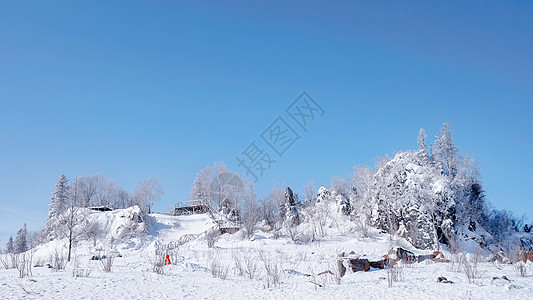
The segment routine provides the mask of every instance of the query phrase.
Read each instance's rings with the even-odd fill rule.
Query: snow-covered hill
[[[185,299],[252,299],[256,298],[303,299],[347,299],[355,297],[365,299],[401,299],[405,298],[428,299],[533,299],[533,276],[519,277],[513,265],[484,262],[473,254],[467,255],[476,277],[470,283],[460,261],[463,257],[455,257],[447,251],[443,251],[445,258],[452,259],[449,263],[426,262],[409,264],[400,263],[399,268],[389,269],[372,269],[367,272],[348,272],[342,279],[338,275],[338,254],[353,251],[356,258],[381,259],[392,247],[401,247],[421,255],[429,252],[415,249],[404,239],[390,236],[371,229],[366,237],[361,236],[350,220],[342,214],[329,214],[322,237],[316,237],[314,242],[301,240],[312,230],[312,224],[304,222],[292,236],[280,236],[274,231],[259,231],[250,239],[243,239],[241,233],[221,235],[212,249],[207,247],[211,229],[215,225],[208,215],[174,216],[154,213],[144,220],[138,219],[139,211],[134,207],[108,212],[91,212],[90,219],[100,224],[101,234],[94,240],[83,240],[75,245],[72,262],[67,264],[65,270],[56,271],[45,266],[54,263],[54,255],[66,254],[66,240],[57,239],[35,248],[33,252],[33,265],[43,265],[32,269],[33,276],[19,279],[16,269],[0,270],[0,299],[7,299]],[[172,264],[160,266],[158,275],[156,265],[165,258],[156,254],[156,248],[177,241],[188,235],[194,238],[167,252]],[[150,225],[150,229],[146,235],[125,238],[124,232],[137,217],[137,228]],[[109,273],[103,271],[106,260],[90,260],[95,256],[115,257]],[[444,276],[454,283],[438,283],[436,278]],[[398,279],[389,288],[389,279],[393,276]],[[326,203],[325,206],[334,209],[335,203]],[[502,279],[504,275],[511,280]]]

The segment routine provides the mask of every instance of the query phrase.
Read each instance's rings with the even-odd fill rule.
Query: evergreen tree
[[[18,230],[15,240],[14,245],[14,252],[17,253],[22,253],[27,251],[28,250],[27,241],[27,233],[26,224],[24,224],[22,228]]]
[[[10,236],[7,243],[6,244],[6,253],[14,253],[14,247],[13,238],[14,237]]]
[[[457,175],[457,152],[458,150],[452,140],[452,135],[449,123],[443,123],[440,133],[436,137],[436,139],[433,145],[432,154],[435,159],[439,165],[442,169],[442,173],[449,176],[454,177]]]
[[[68,181],[67,177],[63,174],[61,174],[56,184],[55,189],[53,193],[49,207],[49,214],[48,218],[50,219],[56,216],[66,210],[68,201],[70,187]]]
[[[420,127],[419,134],[417,139],[418,149],[417,154],[422,162],[427,162],[429,158],[429,155],[427,147],[427,135],[424,129]]]

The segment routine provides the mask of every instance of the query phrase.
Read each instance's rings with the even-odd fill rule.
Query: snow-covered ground
[[[73,262],[68,264],[65,270],[55,271],[46,267],[36,267],[32,269],[33,275],[19,280],[17,269],[0,270],[0,299],[224,299],[406,299],[533,299],[533,276],[519,277],[513,265],[498,264],[483,262],[477,264],[477,278],[471,283],[458,264],[429,262],[401,265],[396,274],[400,278],[389,287],[390,270],[373,269],[367,272],[348,273],[337,283],[337,257],[339,253],[354,251],[359,257],[364,255],[370,259],[379,258],[395,245],[414,250],[403,240],[392,240],[387,235],[376,233],[366,238],[357,237],[346,230],[330,230],[327,236],[317,243],[297,244],[288,238],[276,237],[270,232],[260,231],[249,240],[243,240],[240,233],[221,235],[214,248],[208,248],[205,233],[215,225],[207,215],[175,216],[152,214],[155,223],[147,237],[123,240],[115,236],[121,229],[125,219],[132,211],[118,210],[111,212],[93,212],[94,218],[99,219],[106,231],[106,236],[94,245],[94,241],[83,241],[76,245]],[[177,241],[186,234],[201,234],[197,238],[170,252],[171,264],[163,267],[164,274],[153,273],[153,264],[158,258],[155,254],[155,247]],[[35,248],[33,264],[45,265],[50,262],[50,256],[57,250],[65,247],[65,241],[54,241]],[[94,255],[119,255],[115,259],[110,273],[103,272],[101,261],[89,259]],[[91,271],[88,277],[73,277],[73,271],[76,264],[78,269]],[[454,283],[437,283],[438,276],[443,276]],[[335,274],[318,274],[328,270]],[[444,252],[446,258],[451,258],[451,254]],[[511,281],[500,278],[507,276]],[[413,251],[419,255],[425,252]]]

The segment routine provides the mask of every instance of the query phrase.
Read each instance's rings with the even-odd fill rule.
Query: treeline
[[[242,222],[244,237],[251,237],[259,226],[263,229],[273,230],[278,234],[296,236],[300,227],[300,234],[311,236],[310,241],[316,236],[325,234],[325,229],[334,217],[327,205],[334,204],[336,214],[348,216],[363,231],[373,228],[404,238],[420,249],[437,249],[442,243],[456,249],[461,241],[474,240],[481,246],[509,244],[516,236],[516,232],[531,232],[531,225],[524,225],[524,218],[518,218],[508,211],[494,209],[486,200],[479,169],[471,157],[461,154],[453,141],[449,124],[445,123],[432,144],[428,145],[426,132],[421,128],[418,137],[418,149],[402,151],[376,161],[374,168],[367,165],[355,166],[354,173],[345,178],[334,177],[329,187],[316,188],[310,182],[300,194],[278,184],[264,197],[257,197],[254,183],[244,176],[231,171],[221,162],[205,168],[197,173],[190,194],[190,200],[208,202],[230,221]],[[100,175],[77,177],[71,183],[63,173],[56,184],[49,207],[48,221],[41,233],[31,235],[31,240],[40,243],[59,237],[69,237],[69,250],[76,238],[84,236],[88,238],[98,236],[98,225],[87,223],[87,208],[94,207],[125,208],[138,205],[145,214],[150,213],[153,205],[162,195],[162,187],[157,179],[151,178],[141,181],[133,192],[128,192],[120,187],[112,180]],[[11,237],[7,245],[10,250],[16,252],[28,248],[27,243],[16,242],[26,238],[25,227],[13,241]],[[512,241],[530,249],[533,244],[531,238]],[[305,232],[304,228],[312,228]]]
[[[160,199],[163,192],[160,182],[155,178],[146,179],[138,183],[135,191],[129,192],[117,185],[112,179],[108,179],[101,175],[92,175],[76,177],[71,184],[65,175],[61,174],[56,184],[49,208],[49,218],[62,212],[69,207],[95,207],[102,206],[114,209],[126,208],[137,205],[147,212],[150,213],[155,202]]]
[[[11,253],[13,254],[17,254],[22,253],[28,250],[31,248],[31,244],[29,240],[31,240],[31,237],[28,237],[28,233],[27,231],[26,224],[24,224],[22,228],[18,230],[14,241],[12,236],[10,236],[5,246],[5,252],[9,254]]]

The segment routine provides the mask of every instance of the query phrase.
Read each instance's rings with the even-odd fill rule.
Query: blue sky
[[[266,195],[276,179],[300,193],[310,179],[317,185],[328,185],[333,176],[347,176],[357,164],[371,163],[375,157],[415,148],[418,129],[423,126],[432,138],[444,122],[450,122],[457,145],[478,160],[488,199],[498,208],[507,208],[532,220],[533,210],[530,197],[533,100],[533,5],[528,1],[457,1],[396,3],[304,1],[234,2],[86,2],[0,2],[0,183],[0,237],[2,243],[26,222],[33,231],[45,223],[50,195],[61,172],[71,177],[100,173],[132,191],[138,181],[153,176],[160,179],[166,192],[155,208],[159,211],[187,198],[196,172],[218,161],[224,161],[231,170],[242,172],[234,159],[272,123],[305,90],[325,111],[324,116],[310,123],[307,132],[300,131],[301,138],[258,180],[258,194]]]

